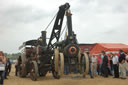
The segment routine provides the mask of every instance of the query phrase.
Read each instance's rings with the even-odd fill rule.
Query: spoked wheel
[[[32,61],[31,66],[30,74],[30,78],[34,81],[36,81],[39,74],[38,73],[38,66],[36,61]]]
[[[79,50],[78,57],[78,62],[79,66],[78,64],[78,69],[79,73],[82,73],[81,68],[81,52]]]
[[[57,79],[59,79],[61,75],[62,76],[64,72],[64,57],[63,53],[59,53],[58,49],[54,49],[54,55],[55,53],[54,60],[54,65],[52,73],[53,73],[53,77]]]
[[[89,61],[88,56],[85,52],[83,55],[79,56],[79,65],[80,63],[79,68],[80,73],[84,74],[83,75],[83,77],[87,76],[85,75],[88,74],[89,68]]]
[[[63,53],[60,53],[59,60],[59,75],[62,76],[63,76],[64,72],[64,57]]]
[[[22,54],[21,57],[21,64],[20,64],[18,69],[19,73],[19,76],[22,77],[26,77],[27,73],[26,68],[26,58],[25,54]]]

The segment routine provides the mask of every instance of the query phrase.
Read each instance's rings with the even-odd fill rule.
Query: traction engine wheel
[[[30,74],[30,78],[34,81],[36,81],[39,74],[38,73],[38,66],[36,61],[32,61],[31,66]]]
[[[78,68],[78,70],[81,74],[81,52],[79,50],[78,57],[78,65],[79,63]]]
[[[19,69],[19,76],[22,77],[26,77],[27,73],[26,68],[26,57],[24,53],[22,54],[21,55],[21,63]]]
[[[89,62],[88,55],[85,53],[83,53],[83,56],[81,55],[80,54],[78,58],[79,62],[79,69],[80,73],[84,74],[83,75],[83,77],[87,76],[85,75],[88,74],[89,68]]]
[[[64,57],[63,53],[59,53],[58,49],[54,49],[54,56],[55,54],[54,59],[54,67],[52,73],[53,73],[53,77],[57,79],[59,79],[61,75],[62,76],[64,73]]]

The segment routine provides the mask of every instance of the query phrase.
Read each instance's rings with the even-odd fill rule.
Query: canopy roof
[[[37,44],[37,40],[30,40],[25,42],[18,48],[20,49],[26,46],[27,45],[36,46]]]
[[[128,52],[128,45],[127,45],[120,43],[96,43],[94,47],[92,48],[90,52],[91,54],[94,53],[94,54],[101,53],[101,51],[104,51],[102,50],[107,51],[119,51],[121,49]]]
[[[30,40],[25,42],[24,41],[24,45],[31,45],[35,46],[37,44],[37,40]]]

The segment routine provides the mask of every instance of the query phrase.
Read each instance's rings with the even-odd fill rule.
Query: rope
[[[64,27],[64,28],[61,33],[60,36],[61,37],[67,26],[66,24]]]
[[[47,29],[50,25],[57,15],[57,13],[53,18],[45,29],[46,32]]]

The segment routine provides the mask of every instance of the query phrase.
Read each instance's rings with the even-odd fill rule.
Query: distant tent
[[[100,51],[104,51],[103,50],[107,52],[117,52],[121,49],[124,51],[128,52],[128,45],[123,44],[119,43],[96,43],[94,47],[93,47],[90,52],[91,54],[95,53],[93,54],[98,54],[102,52]]]

